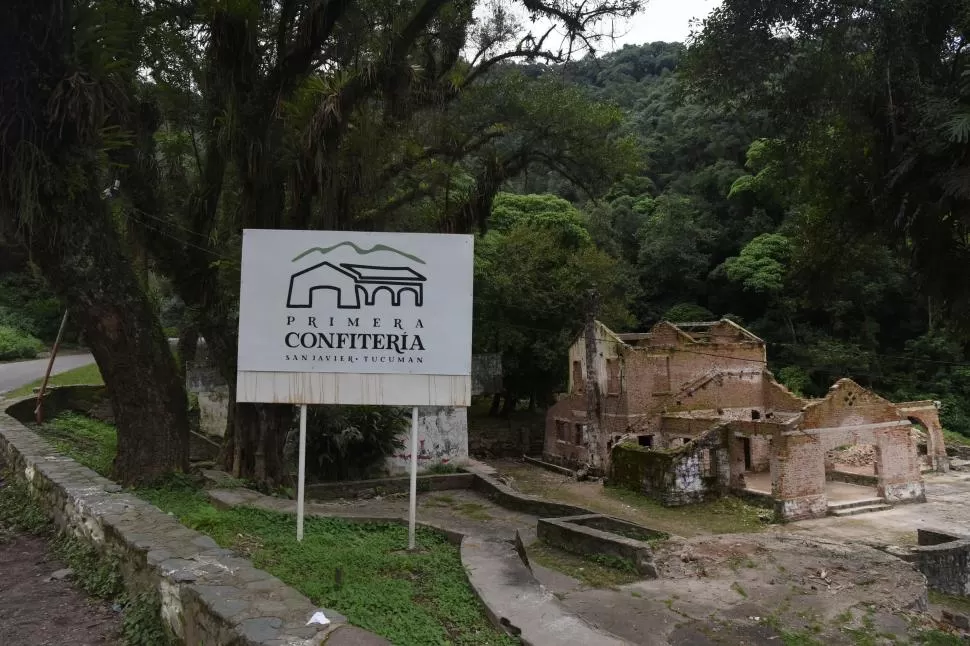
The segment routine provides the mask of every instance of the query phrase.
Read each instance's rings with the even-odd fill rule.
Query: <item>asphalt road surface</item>
[[[49,358],[7,363],[0,363],[0,394],[13,390],[33,381],[43,378]],[[56,358],[52,374],[60,373],[95,362],[93,356],[89,354],[76,354],[74,355],[60,355]]]

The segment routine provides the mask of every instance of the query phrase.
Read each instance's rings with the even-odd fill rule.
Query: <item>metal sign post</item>
[[[418,451],[418,407],[413,407],[412,414],[411,436],[410,477],[409,516],[409,539],[408,548],[411,552],[416,548],[415,538],[416,528],[416,508]]]
[[[305,489],[306,436],[307,422],[307,406],[304,404],[300,406],[300,423],[298,459],[298,480],[297,503],[297,541],[302,541],[304,534],[304,511]]]

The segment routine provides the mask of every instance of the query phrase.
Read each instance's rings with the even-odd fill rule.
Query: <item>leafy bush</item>
[[[308,411],[307,448],[307,472],[322,481],[362,479],[383,475],[384,461],[404,446],[398,438],[409,427],[409,416],[401,409],[381,407],[352,406],[313,407]]]
[[[14,327],[51,343],[56,337],[63,314],[63,308],[58,300],[41,279],[28,274],[6,274],[0,277],[0,326]],[[73,339],[76,335],[69,331],[66,338]]]
[[[35,358],[38,352],[42,351],[44,348],[43,344],[36,338],[15,328],[3,325],[5,326],[0,326],[0,360],[23,359],[28,359]]]

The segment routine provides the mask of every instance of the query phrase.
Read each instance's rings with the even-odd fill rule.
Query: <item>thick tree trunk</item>
[[[268,492],[278,486],[290,484],[290,474],[284,459],[284,446],[293,421],[293,407],[288,405],[268,404],[236,404],[234,389],[230,389],[231,422],[223,455],[224,467],[235,477],[253,481]]]
[[[512,391],[506,391],[504,405],[501,412],[501,416],[504,418],[509,418],[515,410],[516,407],[517,397]]]
[[[499,414],[502,400],[502,396],[499,392],[492,395],[492,401],[490,407],[488,415],[493,418]]]
[[[189,438],[186,394],[166,338],[128,258],[122,251],[120,239],[95,186],[83,190],[83,203],[74,199],[69,215],[57,218],[57,225],[46,237],[38,231],[25,237],[25,243],[48,282],[70,306],[72,319],[83,329],[85,338],[99,366],[109,393],[118,427],[118,451],[114,466],[115,476],[125,484],[147,483],[171,471],[187,471]]]

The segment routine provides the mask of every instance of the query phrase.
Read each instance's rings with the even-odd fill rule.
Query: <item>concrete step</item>
[[[833,510],[830,507],[829,512],[832,516],[840,517],[852,516],[861,514],[888,510],[892,508],[889,504],[875,504],[872,505]]]
[[[828,503],[828,510],[831,512],[837,510],[845,510],[860,507],[865,507],[884,503],[883,499],[876,497],[871,497],[873,498],[860,499],[844,502]]]

